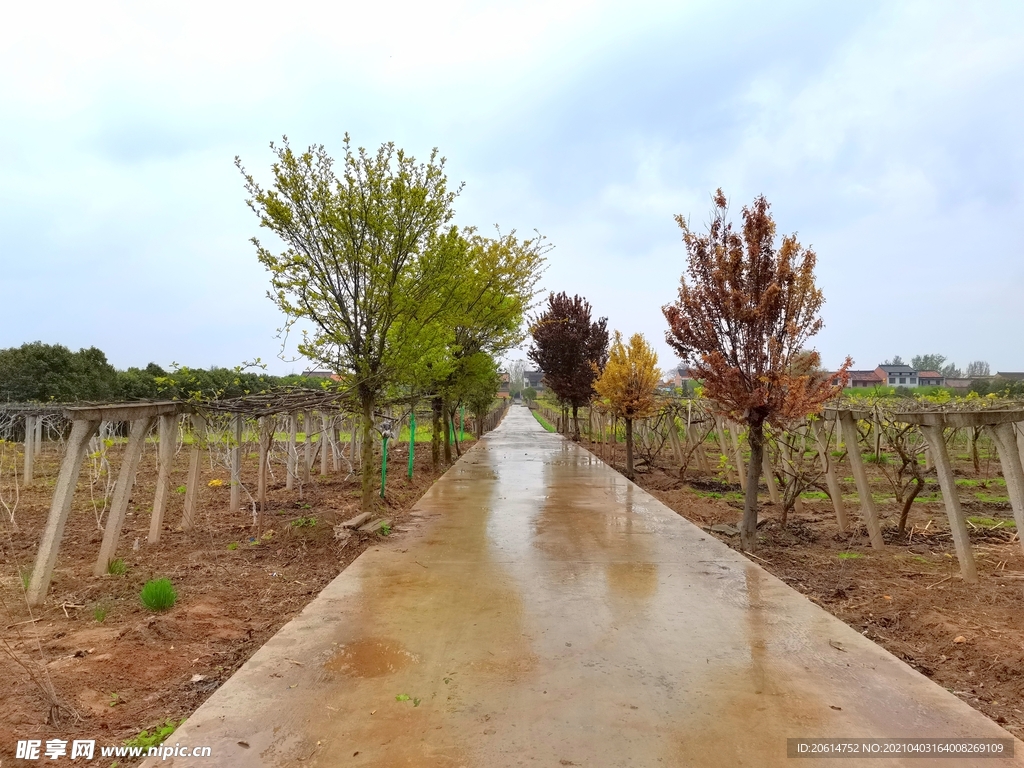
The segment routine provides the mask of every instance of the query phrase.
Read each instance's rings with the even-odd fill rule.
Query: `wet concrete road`
[[[261,650],[173,735],[171,743],[212,746],[213,759],[149,761],[145,765],[290,766],[607,766],[1024,765],[1024,745],[1016,742],[1017,759],[787,759],[787,737],[1010,737],[998,726],[667,508],[578,447],[543,431],[525,408],[513,407],[503,423],[444,476],[417,505],[411,531],[367,551]]]

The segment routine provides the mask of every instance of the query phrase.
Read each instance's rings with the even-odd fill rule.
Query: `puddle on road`
[[[378,677],[393,673],[413,663],[418,662],[418,657],[408,651],[397,641],[379,638],[368,638],[347,643],[324,664],[324,669],[357,678],[369,678]]]

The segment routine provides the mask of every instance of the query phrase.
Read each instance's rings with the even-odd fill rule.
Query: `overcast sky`
[[[118,368],[149,363],[232,366],[259,356],[278,374],[305,367],[278,359],[280,314],[265,296],[267,278],[248,239],[259,232],[232,160],[236,154],[264,182],[269,178],[270,141],[286,133],[297,147],[318,142],[339,153],[344,132],[368,149],[390,139],[419,157],[437,146],[448,159],[449,179],[467,183],[457,203],[458,223],[544,233],[555,246],[542,286],[584,295],[614,329],[642,332],[656,344],[663,368],[673,365],[660,306],[674,299],[685,256],[674,214],[707,221],[712,190],[721,185],[736,210],[762,192],[770,199],[780,232],[794,232],[817,252],[826,328],[814,342],[829,367],[851,354],[857,368],[871,368],[892,354],[942,352],[960,365],[983,358],[995,369],[1024,370],[1024,228],[1024,143],[1024,3],[651,2],[373,3],[165,4],[8,5],[0,32],[0,282],[4,303],[0,348],[35,341],[102,348]]]

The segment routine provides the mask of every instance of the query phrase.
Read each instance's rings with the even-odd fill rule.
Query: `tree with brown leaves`
[[[591,304],[578,295],[571,298],[564,292],[549,295],[547,309],[536,318],[530,328],[534,343],[527,356],[543,371],[547,385],[561,401],[571,407],[574,430],[573,438],[579,440],[578,408],[588,405],[595,395],[594,384],[608,360],[608,344],[607,317],[591,321]]]
[[[776,226],[764,195],[742,210],[742,227],[738,232],[728,220],[728,202],[720,189],[715,193],[712,219],[705,233],[696,233],[683,216],[677,216],[688,258],[687,271],[682,277],[677,301],[662,308],[669,325],[665,340],[703,381],[705,393],[726,416],[747,425],[751,451],[741,531],[741,546],[748,551],[756,546],[757,492],[764,447],[764,423],[783,427],[820,409],[823,403],[839,394],[848,380],[849,357],[837,374],[825,377],[813,373],[821,361],[817,352],[804,346],[824,326],[819,314],[825,298],[814,282],[815,251],[801,246],[794,233],[776,243]]]

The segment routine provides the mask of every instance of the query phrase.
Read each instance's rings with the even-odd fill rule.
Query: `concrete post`
[[[717,436],[722,455],[728,463],[729,451],[725,435],[724,420],[716,415],[715,419]],[[726,478],[727,482],[732,482],[732,475],[727,466],[725,470]]]
[[[189,469],[181,528],[185,531],[190,531],[194,526],[200,482],[200,467],[201,453],[206,441],[206,421],[200,414],[193,414],[191,418],[193,429],[193,441],[190,453]]]
[[[93,571],[93,576],[100,577],[106,573],[109,564],[114,558],[120,535],[145,442],[145,438],[154,421],[152,417],[133,420],[127,444],[122,458],[100,549]]]
[[[741,490],[745,491],[747,482],[746,472],[739,442],[739,433],[740,429],[738,425],[731,423],[727,423],[727,428],[730,434]]]
[[[336,415],[331,416],[331,424],[330,429],[333,466],[333,471],[338,474],[341,470],[342,453],[339,420],[339,417]]]
[[[847,451],[859,495],[862,515],[865,521],[872,547],[876,549],[884,549],[884,541],[882,535],[876,507],[872,495],[859,447],[856,424],[852,412],[841,412],[840,421],[844,440],[847,446]]]
[[[1015,424],[1015,429],[1020,458],[1023,465],[1024,463],[1024,422],[1019,422]],[[1019,530],[1019,534],[1024,540],[1024,531]]]
[[[147,542],[154,545],[160,541],[164,517],[169,496],[170,473],[173,463],[177,429],[177,414],[166,414],[159,417],[158,432],[158,469],[153,509]]]
[[[354,467],[361,468],[361,453],[359,450],[360,441],[359,434],[360,422],[357,416],[353,416],[352,421],[352,429],[350,442],[351,446],[351,460]]]
[[[1019,442],[1013,424],[1005,423],[990,428],[995,440],[1017,528],[1019,545],[1024,549],[1024,468],[1020,459]]]
[[[240,512],[241,496],[241,469],[243,426],[244,418],[242,414],[234,414],[232,419],[233,439],[230,455],[231,466],[230,495],[229,509],[232,514]]]
[[[267,506],[267,477],[270,448],[273,442],[276,416],[264,416],[259,419],[259,455],[258,488],[257,494],[259,506],[259,531],[262,532],[263,517]]]
[[[286,490],[293,490],[297,471],[297,440],[298,418],[297,413],[288,414],[288,426],[289,432],[287,449],[286,482]]]
[[[811,421],[811,426],[817,446],[823,470],[825,474],[828,491],[837,519],[840,532],[846,533],[848,526],[841,490],[835,470],[834,464],[828,450],[828,444],[823,433],[823,426],[820,420]]]
[[[50,584],[66,522],[70,512],[72,499],[81,467],[85,457],[89,441],[99,428],[100,420],[90,421],[74,421],[67,445],[66,453],[61,465],[46,526],[36,558],[27,595],[28,605],[39,606],[44,600]]]
[[[954,476],[944,440],[941,426],[922,425],[921,428],[931,448],[937,474],[963,578],[968,583],[977,583],[978,579],[974,557],[970,545],[969,536],[956,489]]]
[[[328,465],[329,425],[329,421],[326,415],[322,413],[320,415],[320,433],[318,441],[320,452],[320,475],[325,477],[328,473]]]
[[[37,416],[35,420],[34,452],[36,456],[40,455],[42,450],[43,434],[43,416]]]
[[[307,485],[310,481],[312,458],[312,451],[313,423],[311,411],[306,410],[303,414],[304,452],[302,468],[302,482]]]
[[[674,416],[669,418],[667,426],[668,431],[668,435],[677,465],[682,468],[684,461],[684,457],[677,429],[677,425]]]
[[[26,415],[24,426],[24,458],[23,483],[26,487],[33,482],[34,470],[34,459],[36,454],[35,445],[34,446],[36,432],[35,428],[36,416]]]
[[[771,502],[775,505],[781,505],[781,499],[777,485],[772,465],[768,453],[766,444],[762,453],[762,472],[765,478],[768,491]]]

